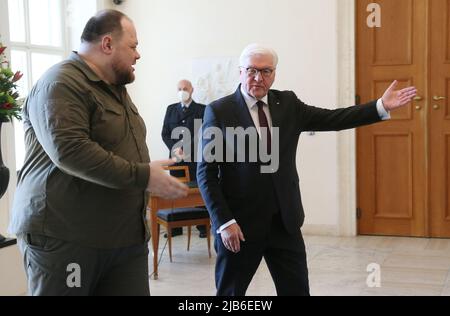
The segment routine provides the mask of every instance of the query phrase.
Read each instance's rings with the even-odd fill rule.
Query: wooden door
[[[429,159],[430,176],[429,183],[429,192],[430,228],[432,237],[450,237],[450,0],[430,0],[430,23],[431,27],[430,34],[430,94],[429,101],[431,105],[428,110],[429,120],[429,142],[430,146]]]
[[[358,200],[359,216],[358,225],[360,234],[406,236],[425,236],[429,234],[427,222],[427,154],[426,142],[427,118],[427,90],[428,0],[381,0],[375,1],[382,7],[381,28],[370,28],[366,21],[369,14],[366,9],[373,0],[357,0],[357,92],[362,103],[379,98],[394,79],[398,79],[402,87],[412,85],[416,86],[422,98],[402,109],[393,113],[390,121],[359,129],[357,133],[357,154]]]

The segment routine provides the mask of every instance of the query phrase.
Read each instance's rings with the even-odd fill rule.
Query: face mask
[[[188,101],[190,98],[191,97],[189,92],[185,91],[179,91],[179,97],[180,101],[184,103]]]

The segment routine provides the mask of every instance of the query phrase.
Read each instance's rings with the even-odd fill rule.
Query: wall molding
[[[356,13],[355,0],[340,0],[337,7],[338,53],[338,76],[337,80],[338,94],[338,104],[341,106],[347,106],[355,104],[356,86],[356,34],[355,15]],[[339,210],[338,224],[339,226],[339,235],[349,237],[357,235],[357,228],[356,209],[357,205],[356,180],[356,132],[353,130],[338,133],[338,174]]]
[[[110,9],[114,6],[111,0],[97,0],[97,9],[98,11],[106,9]]]
[[[335,225],[320,225],[306,224],[301,228],[303,235],[308,236],[323,236],[336,237],[341,236],[340,229],[340,227]]]

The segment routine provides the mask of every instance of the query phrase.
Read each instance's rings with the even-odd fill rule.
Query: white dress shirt
[[[184,108],[189,109],[190,105],[192,104],[193,100],[192,100],[187,104],[183,104],[185,103],[181,102],[182,110]]]
[[[269,127],[272,134],[272,129],[273,125],[268,103],[268,97],[267,95],[260,100],[258,100],[251,96],[247,94],[241,86],[241,92],[243,96],[248,108],[253,121],[259,135],[261,138],[261,131],[259,119],[258,108],[257,103],[261,100],[264,104],[263,110],[267,118]]]

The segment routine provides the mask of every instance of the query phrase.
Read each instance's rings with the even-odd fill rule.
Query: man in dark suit
[[[170,105],[167,110],[162,131],[162,136],[163,140],[170,152],[171,157],[175,157],[181,161],[174,166],[188,166],[191,182],[196,182],[197,164],[194,159],[194,154],[197,150],[194,140],[198,133],[195,126],[195,120],[202,120],[205,110],[205,105],[196,103],[192,97],[194,90],[192,83],[187,80],[181,80],[177,86],[178,94],[180,102]],[[202,226],[197,226],[200,233],[200,238],[206,238],[206,227]],[[174,228],[172,231],[172,236],[177,236],[182,235],[182,228]],[[171,175],[175,177],[184,177],[184,171],[171,171]],[[172,137],[172,133],[177,128],[181,131],[180,136],[176,138]],[[189,134],[189,137],[184,136]]]
[[[293,92],[270,90],[275,79],[278,60],[277,54],[271,49],[254,44],[245,49],[240,58],[241,73],[240,78],[241,84],[234,94],[214,102],[206,108],[202,136],[203,159],[199,162],[197,179],[216,233],[215,248],[217,253],[216,272],[217,296],[244,296],[247,289],[264,256],[279,295],[310,295],[306,253],[301,230],[304,220],[296,162],[297,148],[300,134],[305,131],[337,131],[374,123],[390,117],[389,112],[410,102],[417,91],[412,87],[395,92],[397,81],[393,83],[380,100],[363,105],[344,109],[330,110],[309,106],[299,100]],[[279,158],[279,165],[268,166],[262,154],[254,161],[250,160],[255,149],[250,140],[252,133],[248,133],[240,146],[227,130],[239,127],[255,131],[258,153],[266,153],[275,161]],[[226,154],[220,152],[220,146],[210,146],[217,141],[217,130],[222,131],[223,148],[227,150]],[[244,162],[235,162],[237,157],[245,157]],[[269,166],[269,173],[261,172]],[[230,157],[234,157],[235,161],[229,161]]]

